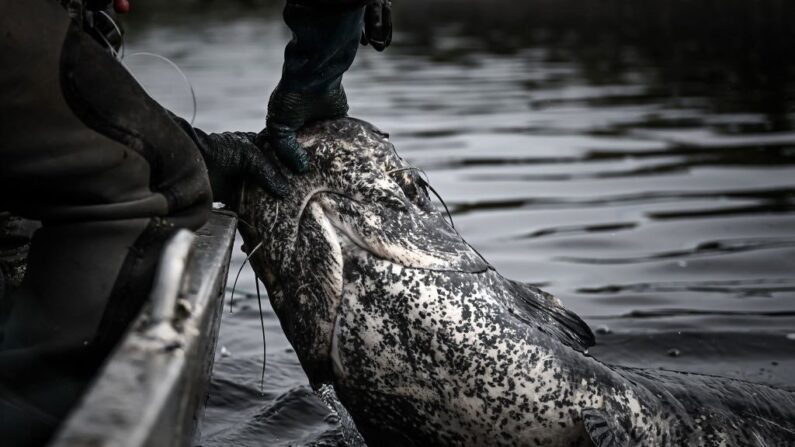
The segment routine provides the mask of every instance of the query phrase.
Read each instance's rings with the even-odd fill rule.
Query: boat
[[[150,300],[106,361],[92,385],[69,415],[49,445],[54,447],[101,446],[127,447],[150,446],[184,446],[194,444],[207,395],[222,312],[224,294],[237,221],[234,215],[222,212],[214,212],[207,223],[194,233],[183,229],[170,239],[161,255]]]

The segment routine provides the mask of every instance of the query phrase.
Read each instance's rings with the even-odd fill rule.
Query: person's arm
[[[259,149],[254,143],[256,132],[229,132],[208,134],[197,128],[192,127],[187,121],[172,114],[172,118],[195,143],[202,155],[208,171],[214,201],[222,202],[233,209],[236,207],[243,182],[247,180],[252,181],[277,197],[284,197],[288,191],[288,183],[279,170],[271,156]]]
[[[262,149],[268,143],[279,159],[296,172],[305,172],[309,167],[309,156],[296,140],[296,131],[311,121],[345,116],[348,110],[347,99],[341,83],[344,72],[348,70],[353,61],[360,43],[370,43],[376,50],[383,51],[391,42],[392,31],[391,16],[391,2],[387,0],[288,0],[284,13],[284,20],[293,33],[293,37],[286,47],[282,78],[270,98],[265,130],[258,136],[257,143]]]

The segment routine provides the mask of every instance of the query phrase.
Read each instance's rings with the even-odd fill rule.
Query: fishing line
[[[428,178],[427,173],[423,170],[417,167],[409,166],[410,167],[399,168],[392,170],[388,171],[387,174],[397,173],[398,172],[409,171],[409,170],[418,172],[424,175],[425,179],[421,177],[419,179],[421,183],[421,186],[426,186],[430,189],[440,202],[443,206],[448,217],[452,228],[455,229],[454,219],[453,221],[452,215],[446,203],[441,196],[430,183],[427,179]]]
[[[255,283],[259,314],[263,346],[263,362],[261,371],[260,392],[264,394],[264,382],[266,367],[267,349],[263,310],[259,283],[259,279],[255,276]],[[264,245],[264,240],[258,243],[245,259],[238,270],[232,289],[230,299],[230,313],[233,313],[233,302],[237,283],[241,273],[246,264],[255,253],[258,250]],[[254,227],[241,219],[240,221],[250,227]]]
[[[115,30],[119,37],[120,43],[120,51],[116,51],[101,31],[96,33],[103,41],[114,58],[118,60],[121,64],[147,93],[151,96],[153,96],[143,85],[137,78],[128,65],[124,63],[125,56],[129,59],[130,57],[141,56],[152,57],[158,59],[167,63],[179,74],[189,90],[191,96],[192,106],[192,115],[189,121],[191,126],[194,124],[197,113],[197,100],[195,90],[190,80],[184,71],[174,62],[170,59],[162,55],[145,51],[133,53],[129,55],[125,55],[126,50],[124,38],[121,29],[113,18],[104,11],[99,11],[99,14],[108,20]]]
[[[453,229],[455,229],[455,225],[453,220],[452,215],[446,203],[441,196],[436,190],[433,186],[426,182],[425,181],[425,186],[427,186],[434,194],[439,200],[442,204],[448,217],[450,221],[450,224]]]
[[[234,281],[231,295],[230,300],[230,313],[234,312],[233,311],[233,305],[235,288],[238,279],[243,269],[247,262],[250,264],[250,258],[254,255],[257,250],[263,246],[265,240],[263,239],[255,246],[242,263]],[[279,206],[280,202],[276,202],[276,214],[273,222],[267,234],[273,234],[273,230],[278,220],[279,212]],[[257,228],[256,227],[247,222],[243,219],[238,217],[238,221],[244,224],[256,232]],[[256,271],[255,274],[256,279]]]
[[[118,52],[117,52],[113,46],[105,37],[102,33],[98,32],[97,31],[97,36],[104,42],[107,47],[108,50],[111,54],[117,61],[121,62],[121,59]]]
[[[418,167],[412,166],[407,166],[409,167],[397,168],[387,172],[389,174],[397,172],[401,172],[410,170],[415,171],[421,173],[424,178],[423,180],[428,184],[430,183],[428,175],[426,171]]]
[[[254,248],[247,256],[244,260],[240,267],[238,271],[232,288],[230,300],[230,313],[234,312],[233,311],[233,301],[237,283],[241,273],[246,264],[256,251],[264,245],[264,241],[260,241]]]
[[[412,170],[416,171],[420,173],[424,176],[426,182],[429,186],[430,182],[429,177],[427,173],[424,169],[414,166],[410,165],[403,157],[398,154],[397,150],[393,145],[392,147],[394,155],[401,161],[410,166],[407,167],[394,169],[387,173],[398,172],[408,170]]]
[[[137,56],[143,56],[152,57],[163,61],[167,63],[178,72],[189,89],[192,101],[192,115],[189,121],[190,125],[193,126],[197,113],[197,100],[194,88],[189,78],[177,64],[170,59],[159,54],[148,52],[136,52],[127,56],[127,59]],[[122,64],[133,77],[135,76],[127,65],[122,62]],[[146,90],[145,86],[143,90]]]
[[[263,308],[259,283],[260,281],[255,272],[255,283],[259,312],[261,331],[263,346],[263,362],[261,371],[260,392],[264,394],[264,383],[267,361],[267,347]],[[251,252],[241,266],[238,276],[238,278],[247,261],[250,265],[250,259],[257,250],[262,247],[264,243],[264,239],[257,244],[257,245]],[[276,202],[276,210],[274,220],[269,230],[268,234],[272,234],[278,219],[280,208],[279,209],[280,202]],[[238,218],[239,222],[256,231],[256,227],[252,225],[244,219]],[[234,285],[230,299],[230,312],[232,311],[232,307],[234,296]],[[245,183],[244,186],[242,194],[245,194]],[[237,282],[237,277],[235,283]]]
[[[255,283],[258,303],[261,328],[262,339],[263,345],[263,362],[261,372],[260,390],[261,394],[264,394],[264,382],[266,367],[267,351],[265,329],[264,320],[261,297],[259,283],[260,282],[258,278],[255,278]]]
[[[99,14],[105,17],[110,23],[114,28],[116,32],[119,37],[120,45],[120,50],[118,53],[112,46],[105,37],[103,33],[96,33],[101,36],[103,40],[108,46],[109,49],[116,59],[120,61],[124,58],[125,50],[125,44],[122,32],[120,28],[113,18],[108,14],[104,11],[99,10]]]

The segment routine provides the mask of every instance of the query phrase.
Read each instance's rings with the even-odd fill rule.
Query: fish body
[[[241,231],[249,248],[261,243],[264,249],[252,256],[253,269],[265,283],[273,306],[310,380],[315,387],[331,383],[369,445],[378,446],[781,446],[795,445],[795,393],[729,378],[656,370],[633,369],[604,364],[586,353],[595,340],[587,325],[552,296],[532,286],[504,278],[445,221],[432,205],[420,175],[400,158],[385,134],[360,120],[346,119],[318,123],[303,130],[299,139],[312,155],[314,165],[311,174],[290,178],[294,191],[281,202],[254,188],[245,192],[240,208],[242,218],[250,224]]]

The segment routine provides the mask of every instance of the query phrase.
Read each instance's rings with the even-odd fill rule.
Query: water
[[[395,46],[382,55],[364,48],[345,81],[353,114],[389,131],[397,148],[410,162],[427,170],[433,185],[449,203],[459,232],[506,276],[534,283],[553,293],[597,330],[598,344],[591,352],[609,362],[726,375],[795,388],[795,187],[795,84],[790,3],[773,0],[758,2],[731,0],[713,12],[707,2],[648,1],[641,7],[627,1],[591,2],[530,2],[505,12],[500,3],[459,1],[453,5],[436,2],[401,2]],[[262,348],[253,274],[244,268],[234,312],[224,315],[201,445],[333,445],[344,441],[341,419],[313,395],[274,314],[266,302],[267,370],[261,389]],[[187,14],[158,10],[129,25],[128,51],[154,51],[174,59],[190,77],[198,98],[197,126],[209,131],[261,129],[268,95],[279,79],[283,45],[289,37],[274,7],[251,9],[241,6]],[[158,60],[141,58],[128,61],[151,91],[184,116],[191,114],[190,98],[178,75]],[[232,259],[235,272],[244,258],[240,251]]]

